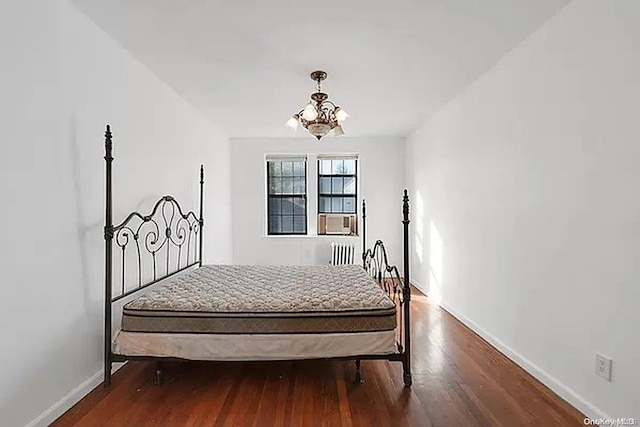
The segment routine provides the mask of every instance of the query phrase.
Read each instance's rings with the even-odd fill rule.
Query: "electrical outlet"
[[[611,381],[611,377],[612,359],[611,359],[600,354],[596,353],[595,356],[595,374],[603,378],[608,381]]]

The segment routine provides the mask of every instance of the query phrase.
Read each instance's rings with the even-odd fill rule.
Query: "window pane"
[[[276,214],[280,214],[281,212],[281,202],[280,198],[273,197],[269,197],[269,214],[271,215]]]
[[[306,231],[306,218],[303,216],[295,216],[294,219],[294,232],[297,233],[304,234]]]
[[[343,188],[343,178],[341,177],[335,177],[330,179],[332,179],[332,189],[331,193],[334,194],[342,194]]]
[[[332,160],[333,166],[332,170],[333,174],[344,174],[344,161],[342,160]]]
[[[356,162],[355,158],[350,160],[344,160],[344,173],[347,174],[356,174]]]
[[[332,208],[332,212],[338,212],[338,213],[343,211],[342,200],[342,198],[340,197],[335,197],[331,199],[333,201],[331,202]]]
[[[296,215],[300,215],[304,216],[305,214],[305,199],[299,198],[295,199],[293,203],[294,203],[293,207],[294,211],[293,213]]]
[[[293,182],[294,178],[289,178],[283,177],[282,180],[282,194],[293,194]]]
[[[293,176],[293,162],[289,161],[283,161],[282,164],[282,176]]]
[[[330,175],[332,172],[331,160],[321,160],[320,163],[320,174],[326,175]]]
[[[303,177],[297,177],[299,178],[294,178],[293,190],[293,194],[304,194],[306,193],[305,184],[305,178]]]
[[[324,177],[320,178],[320,193],[323,194],[330,194],[331,192],[331,178],[329,177]]]
[[[292,233],[293,231],[293,216],[282,216],[281,221],[281,228],[282,226],[281,232],[284,233]]]
[[[280,216],[270,216],[269,219],[269,228],[268,232],[271,234],[272,233],[279,233],[281,232],[280,223]]]
[[[282,214],[289,215],[293,214],[293,202],[292,198],[283,198],[282,201]]]
[[[269,167],[269,172],[270,176],[280,176],[281,174],[281,166],[280,162],[276,161],[270,161],[269,163],[268,161]]]
[[[343,199],[344,203],[344,212],[347,213],[355,213],[356,211],[356,202],[355,197],[346,197]]]
[[[270,194],[282,194],[281,178],[271,178],[270,181]]]
[[[348,178],[344,178],[344,194],[355,194],[356,190],[356,186],[355,183],[356,181],[354,177],[350,177]]]
[[[293,162],[293,165],[294,175],[300,177],[304,177],[305,175],[305,162],[299,161],[295,161],[297,162]]]
[[[330,213],[331,211],[331,198],[329,197],[320,197],[319,204],[319,212],[322,213]]]

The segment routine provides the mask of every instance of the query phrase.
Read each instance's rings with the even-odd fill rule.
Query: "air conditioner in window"
[[[318,234],[345,235],[351,235],[356,234],[356,214],[319,214],[318,223]]]

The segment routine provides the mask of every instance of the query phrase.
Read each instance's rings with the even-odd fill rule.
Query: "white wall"
[[[278,139],[261,138],[231,139],[233,235],[233,261],[237,264],[266,264],[295,265],[328,264],[330,259],[330,242],[343,240],[355,242],[357,249],[357,254],[361,254],[361,237],[316,236],[317,194],[317,168],[316,159],[318,154],[357,154],[359,158],[358,216],[361,217],[361,199],[366,198],[368,210],[367,229],[368,247],[377,239],[383,239],[393,261],[401,267],[402,217],[402,194],[404,178],[403,168],[405,143],[404,139],[396,137],[380,138],[326,138],[319,142],[310,136],[300,138]],[[265,155],[282,153],[309,155],[308,166],[308,194],[309,236],[266,236],[266,176]]]
[[[2,294],[0,314],[0,334],[3,338],[2,362],[0,366],[0,426],[19,426],[31,422],[46,425],[99,381],[102,362],[103,246],[104,185],[103,180],[103,135],[105,123],[111,123],[114,133],[114,206],[116,220],[132,209],[148,209],[162,193],[174,194],[188,208],[197,208],[198,168],[201,161],[207,168],[206,261],[227,262],[231,261],[229,139],[65,0],[5,2],[0,8],[0,45],[3,57],[0,84],[1,141],[0,174],[2,241],[0,259]]]
[[[409,164],[408,185],[414,196],[413,279],[446,307],[590,416],[640,417],[640,345],[637,310],[640,299],[640,166],[640,129],[638,119],[640,92],[640,2],[629,0],[583,0],[575,1],[543,26],[408,138],[407,160]],[[601,352],[614,359],[612,383],[594,375],[594,352]]]

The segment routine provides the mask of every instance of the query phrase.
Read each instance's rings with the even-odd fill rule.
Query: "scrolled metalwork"
[[[365,270],[370,276],[376,280],[379,285],[387,294],[389,298],[393,301],[397,308],[398,327],[396,330],[396,335],[399,352],[403,352],[404,342],[403,336],[404,322],[403,310],[405,309],[405,302],[404,281],[398,270],[397,266],[390,264],[388,258],[387,251],[382,240],[377,240],[372,248],[366,250],[363,254],[363,266]]]
[[[149,214],[145,215],[138,212],[132,212],[119,224],[112,227],[115,245],[120,248],[120,289],[118,293],[113,299],[114,301],[185,268],[195,265],[200,262],[200,255],[197,245],[199,235],[201,231],[201,221],[193,211],[184,212],[174,197],[167,195],[158,200]],[[136,269],[135,267],[136,283],[134,289],[127,289],[127,279],[131,272],[127,270],[127,253],[129,249],[135,251]],[[145,276],[146,262],[150,264],[151,275],[149,283],[145,283]]]

